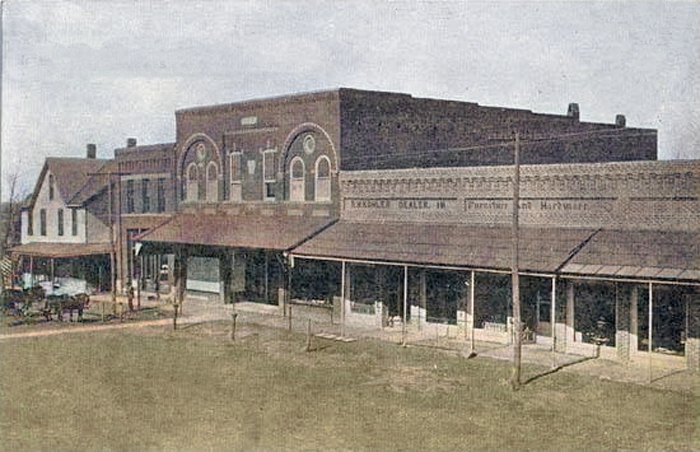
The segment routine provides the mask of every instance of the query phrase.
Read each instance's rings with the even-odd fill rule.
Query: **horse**
[[[44,314],[48,322],[52,320],[52,313],[56,314],[58,321],[63,321],[63,313],[68,310],[69,313],[69,321],[73,322],[73,312],[77,311],[78,314],[77,321],[83,321],[83,311],[88,308],[90,301],[89,296],[83,292],[72,296],[68,295],[51,296],[47,296],[44,308]]]
[[[2,294],[2,311],[9,313],[14,313],[18,312],[20,307],[25,303],[26,298],[26,292],[22,290],[12,289],[3,289]]]
[[[45,294],[44,289],[38,285],[31,288],[21,290],[15,289],[4,289],[2,293],[2,310],[8,313],[24,316],[28,315],[32,304],[43,300]]]

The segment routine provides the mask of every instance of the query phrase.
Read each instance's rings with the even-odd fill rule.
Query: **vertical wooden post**
[[[556,276],[552,276],[551,297],[551,309],[550,316],[551,342],[552,362],[551,366],[553,370],[557,368],[556,349]]]
[[[649,282],[648,289],[648,344],[649,378],[649,383],[651,383],[653,379],[653,372],[652,354],[653,346],[652,347],[653,336],[653,286],[651,282]]]
[[[475,352],[475,290],[475,273],[472,269],[470,277],[469,307],[469,313],[472,320],[467,324],[470,329],[470,339],[469,337],[470,345],[470,351],[469,355],[472,356]]]
[[[341,337],[344,337],[345,333],[345,309],[346,287],[346,262],[342,260],[341,265],[341,295],[340,304],[341,314],[340,312],[341,318]]]
[[[237,316],[238,314],[234,312],[234,313],[231,314],[232,318],[232,322],[231,339],[232,342],[235,342],[235,338],[236,324]]]
[[[307,337],[306,350],[307,352],[311,351],[312,347],[311,322],[311,318],[307,319]]]
[[[515,140],[514,165],[513,183],[512,230],[512,298],[514,339],[513,350],[513,374],[511,380],[511,385],[514,389],[518,389],[520,385],[522,348],[521,316],[520,307],[519,276],[519,145],[519,135],[516,131]]]
[[[178,309],[178,305],[177,301],[176,301],[173,306],[174,307],[173,324],[173,330],[177,330],[177,325]]]
[[[408,266],[404,265],[404,272],[403,295],[403,309],[402,332],[402,345],[405,346],[406,344],[406,333],[407,311],[408,289]]]

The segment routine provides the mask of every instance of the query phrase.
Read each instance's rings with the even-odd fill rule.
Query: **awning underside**
[[[562,272],[576,274],[651,279],[700,280],[700,233],[647,231],[617,231],[603,230],[598,233],[562,268]]]
[[[168,221],[137,238],[145,243],[163,243],[226,247],[255,248],[277,250],[287,250],[311,237],[318,231],[331,224],[333,220],[326,218],[301,217],[281,215],[200,215],[184,214],[175,216]]]
[[[566,229],[522,227],[519,232],[519,267],[520,271],[643,279],[700,280],[700,234],[679,232],[634,231],[613,231],[586,229]],[[299,257],[347,259],[351,260],[450,266],[506,270],[512,269],[512,229],[508,227],[493,227],[399,223],[378,224],[358,222],[340,221],[312,239],[293,250],[292,254]]]
[[[487,227],[452,225],[429,225],[413,223],[392,223],[378,224],[341,221],[292,251],[297,256],[337,258],[391,262],[403,262],[421,264],[497,269],[510,269],[512,264],[512,229],[507,227]],[[521,228],[520,233],[520,252],[519,267],[525,271],[553,272],[566,260],[572,251],[596,231],[587,229],[561,229]]]
[[[10,251],[15,255],[52,258],[65,258],[85,256],[107,254],[111,253],[111,245],[108,243],[93,243],[89,244],[69,243],[49,243],[33,242],[13,247]]]

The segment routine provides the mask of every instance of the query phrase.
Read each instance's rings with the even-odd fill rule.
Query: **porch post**
[[[629,361],[630,355],[630,320],[631,314],[630,309],[631,301],[631,297],[626,297],[624,293],[620,295],[618,287],[619,283],[615,283],[615,303],[616,307],[615,312],[616,324],[615,343],[616,341],[617,358],[625,362]]]
[[[406,346],[406,330],[407,312],[408,290],[408,266],[404,264],[404,270],[403,293],[403,310],[402,333],[402,345]]]
[[[345,260],[341,261],[341,298],[340,302],[341,328],[341,337],[344,337],[345,333],[345,320],[346,314],[345,310],[346,290],[346,263]]]
[[[685,296],[686,306],[686,318],[685,349],[686,365],[688,370],[696,373],[700,371],[700,305],[698,305],[698,289],[691,289],[691,292]]]
[[[468,312],[467,327],[469,331],[470,355],[475,353],[475,285],[475,273],[472,269],[470,276],[470,280],[469,301]]]
[[[639,289],[637,285],[633,285],[630,297],[630,323],[629,327],[630,337],[629,347],[631,353],[635,353],[639,351],[638,344],[639,339],[638,310],[638,305]]]
[[[570,280],[567,284],[566,316],[566,331],[565,340],[567,349],[571,347],[575,341],[575,311],[574,286],[574,282]]]
[[[427,289],[426,270],[422,269],[420,273],[420,284],[419,291],[420,289],[419,306],[419,315],[418,322],[419,330],[420,332],[421,323],[426,320],[427,310]]]
[[[653,377],[652,364],[652,350],[653,330],[652,332],[653,324],[653,286],[651,282],[649,282],[648,289],[648,349],[649,371],[649,382],[651,382]]]
[[[553,275],[551,285],[551,302],[550,323],[551,341],[552,363],[551,362],[552,369],[557,369],[556,350],[556,285],[556,276]]]

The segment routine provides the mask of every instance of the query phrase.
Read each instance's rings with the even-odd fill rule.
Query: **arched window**
[[[321,156],[316,160],[315,169],[315,198],[316,202],[331,201],[331,176],[330,161],[327,156]]]
[[[218,165],[214,162],[209,162],[207,166],[206,179],[206,201],[211,202],[218,200]]]
[[[195,163],[191,163],[187,168],[186,193],[186,201],[195,201],[199,199],[198,171],[197,165]]]
[[[303,160],[296,156],[292,161],[290,165],[290,201],[305,201],[305,169]]]

